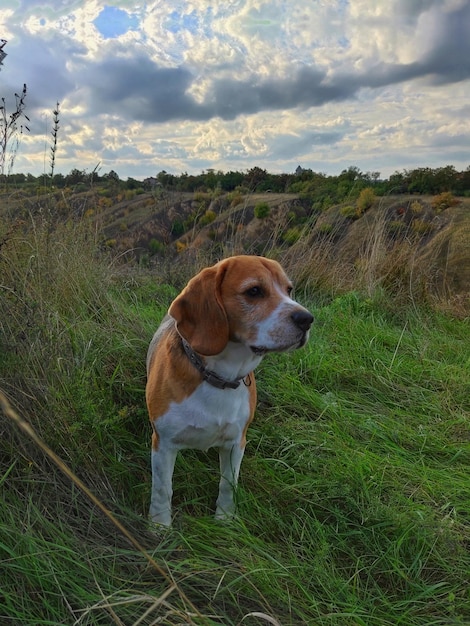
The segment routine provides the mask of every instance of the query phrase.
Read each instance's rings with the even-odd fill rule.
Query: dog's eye
[[[254,286],[252,287],[251,287],[245,291],[245,295],[249,296],[251,298],[258,298],[263,297],[264,293],[263,290],[260,286]]]

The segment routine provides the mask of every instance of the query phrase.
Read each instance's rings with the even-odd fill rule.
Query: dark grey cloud
[[[470,146],[470,133],[466,132],[455,136],[445,134],[437,133],[433,134],[430,139],[430,143],[433,147],[442,148],[454,147],[456,150],[461,149],[465,149],[466,151],[467,161],[468,159],[468,146]]]
[[[86,50],[80,45],[59,34],[52,39],[47,39],[32,35],[25,37],[23,32],[18,29],[7,45],[8,56],[4,63],[0,77],[1,85],[1,95],[7,98],[26,83],[28,88],[27,103],[28,111],[33,111],[37,108],[53,108],[56,102],[71,94],[75,88],[76,84],[75,79],[67,67],[67,61],[77,55],[83,54]]]
[[[435,84],[447,84],[469,79],[470,75],[470,1],[459,9],[444,15],[442,25],[432,50],[422,62],[423,71],[429,74]]]
[[[140,56],[131,58],[119,57],[108,59],[95,65],[87,65],[80,73],[80,83],[86,85],[90,110],[99,113],[120,113],[132,118],[148,121],[168,121],[172,119],[194,118],[194,100],[186,95],[186,91],[191,85],[192,77],[188,70],[182,67],[176,68],[160,67],[147,58]]]
[[[217,116],[228,121],[242,114],[252,114],[264,110],[290,109],[296,107],[318,106],[329,101],[350,97],[359,86],[325,84],[325,74],[314,68],[300,68],[288,79],[269,78],[262,81],[255,77],[251,80],[219,79],[214,81],[212,88],[202,103],[197,101],[187,92],[196,78],[185,68],[163,68],[144,57],[107,60],[85,69],[88,76],[88,95],[90,109],[98,112],[123,113],[135,119],[156,122],[185,119],[194,120],[207,120]]]
[[[396,10],[398,14],[406,16],[414,24],[421,14],[429,10],[435,6],[439,7],[442,6],[442,0],[399,0],[396,7]]]
[[[261,81],[255,78],[251,81],[241,81],[224,79],[215,82],[212,95],[208,98],[204,108],[210,116],[214,115],[227,119],[232,119],[241,113],[246,114],[256,113],[262,110],[268,110],[289,109],[297,107],[304,107],[319,106],[329,101],[342,99],[348,97],[352,94],[349,88],[344,89],[338,85],[326,83],[326,74],[313,67],[301,67],[293,72],[292,76],[288,78],[272,78]]]
[[[250,80],[222,79],[215,80],[211,89],[202,103],[197,101],[187,92],[196,78],[185,68],[162,68],[148,59],[141,58],[118,58],[87,67],[89,107],[91,111],[126,114],[130,118],[153,122],[167,122],[173,120],[206,120],[216,117],[231,120],[242,114],[252,114],[265,110],[276,110],[319,106],[328,102],[353,97],[361,87],[386,85],[391,81],[383,74],[375,81],[368,77],[343,77],[334,82],[327,81],[324,73],[314,68],[301,67],[288,78],[272,78],[261,80],[255,76]]]
[[[167,122],[173,120],[208,120],[214,117],[231,120],[242,114],[253,114],[265,110],[283,110],[316,107],[329,102],[353,99],[363,87],[374,89],[421,78],[432,84],[454,83],[470,78],[470,2],[456,11],[443,14],[443,21],[432,50],[415,63],[399,64],[381,62],[362,73],[337,74],[330,77],[316,67],[299,66],[287,77],[261,79],[255,75],[248,79],[224,78],[215,79],[203,102],[197,101],[188,91],[197,79],[186,67],[169,68],[160,66],[144,56],[130,58],[121,56],[87,65],[80,78],[80,83],[88,85],[88,98],[91,111],[125,114],[129,118],[152,122]],[[418,8],[422,9],[425,4],[421,3]]]

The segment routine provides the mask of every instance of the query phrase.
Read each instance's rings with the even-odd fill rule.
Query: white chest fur
[[[204,381],[194,392],[180,403],[171,403],[167,412],[157,420],[154,425],[159,437],[160,445],[169,446],[177,449],[192,448],[206,450],[212,447],[229,447],[240,443],[245,428],[249,417],[249,395],[247,387],[242,382],[237,389],[216,389]]]

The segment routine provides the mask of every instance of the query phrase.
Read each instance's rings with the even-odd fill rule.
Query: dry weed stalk
[[[29,117],[23,112],[26,106],[25,101],[27,93],[27,87],[24,83],[21,94],[15,93],[16,103],[15,110],[10,114],[7,113],[6,101],[4,97],[1,98],[0,113],[0,174],[3,178],[7,161],[8,146],[13,140],[13,147],[10,151],[10,157],[8,163],[7,173],[11,173],[19,145],[19,139],[23,132],[23,128],[29,132],[29,127],[18,122],[23,116],[29,123]]]
[[[53,111],[53,127],[51,132],[53,140],[50,151],[50,178],[52,182],[54,174],[57,146],[58,132],[60,127],[59,125],[60,119],[59,121],[60,105],[57,101],[56,107]]]

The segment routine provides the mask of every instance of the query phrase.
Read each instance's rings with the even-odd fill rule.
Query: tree
[[[65,178],[63,174],[59,173],[55,174],[54,174],[52,179],[52,183],[54,187],[63,188],[65,185]]]
[[[134,190],[139,188],[142,187],[142,183],[135,179],[131,177],[128,177],[126,183],[126,189],[130,190]]]
[[[85,177],[86,175],[85,171],[75,168],[71,170],[71,171],[65,178],[65,183],[68,185],[74,185],[85,181]]]
[[[248,170],[245,176],[244,183],[250,190],[255,191],[260,184],[266,179],[267,175],[267,171],[256,166]]]
[[[363,176],[360,169],[356,166],[349,166],[348,169],[343,170],[339,176],[340,181],[341,179],[345,179],[351,182],[353,182],[362,178]]]
[[[117,173],[113,170],[111,170],[111,171],[103,176],[103,180],[104,179],[108,181],[116,183],[120,181],[120,179]]]

